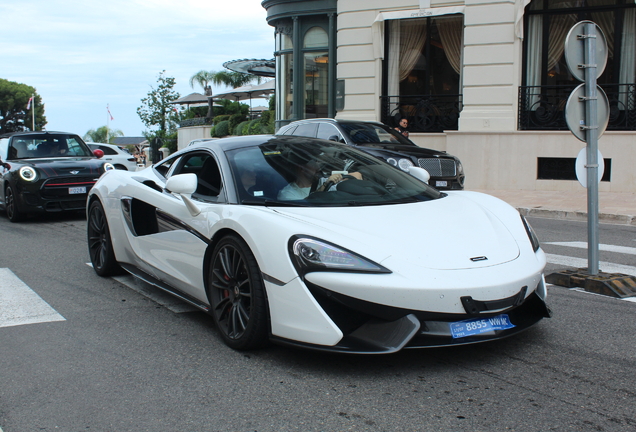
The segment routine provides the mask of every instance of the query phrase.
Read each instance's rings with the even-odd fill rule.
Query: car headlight
[[[398,163],[396,159],[394,158],[388,158],[386,159],[387,163],[388,163],[395,167],[397,167]]]
[[[464,172],[462,163],[458,160],[457,163],[457,173],[459,174],[463,174],[463,172]]]
[[[305,236],[295,236],[290,239],[289,245],[291,258],[296,268],[301,276],[312,271],[339,271],[373,273],[391,273],[391,271],[378,264],[352,252],[321,240]]]
[[[28,166],[24,166],[19,169],[19,174],[21,178],[25,181],[29,182],[33,182],[37,180],[38,177],[37,172],[34,168]]]
[[[413,162],[411,160],[402,158],[398,160],[398,167],[402,170],[406,172],[408,172],[409,168],[414,166]]]
[[[535,232],[531,226],[523,215],[521,215],[521,218],[526,231],[532,245],[534,251],[536,252],[540,247],[540,243],[538,238]]]
[[[108,171],[113,170],[115,169],[114,165],[111,164],[111,163],[106,162],[103,166],[104,172]]]

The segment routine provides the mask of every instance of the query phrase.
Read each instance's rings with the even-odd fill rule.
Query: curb
[[[518,207],[517,209],[523,216],[536,217],[582,221],[587,221],[587,212],[579,211],[555,210],[536,208]],[[599,222],[611,224],[631,225],[636,227],[636,216],[630,215],[624,215],[605,213],[599,213]]]

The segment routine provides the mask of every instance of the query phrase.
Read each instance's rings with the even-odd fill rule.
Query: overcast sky
[[[201,70],[223,71],[222,63],[243,58],[272,59],[274,49],[274,29],[266,23],[266,12],[259,0],[34,0],[9,1],[0,1],[1,34],[0,39],[0,78],[33,86],[44,101],[47,121],[46,129],[70,132],[83,136],[87,131],[107,124],[107,104],[113,117],[110,127],[124,132],[125,136],[140,136],[145,129],[136,112],[142,99],[157,83],[157,77],[162,70],[176,79],[175,89],[182,97],[194,92],[204,92],[197,85],[193,90],[189,84],[190,77]],[[213,86],[214,94],[226,89]]]

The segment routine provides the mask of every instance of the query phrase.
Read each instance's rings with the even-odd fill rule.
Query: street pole
[[[36,95],[32,94],[32,103],[33,101],[32,108],[32,131],[35,131],[35,102],[36,104],[35,96]]]
[[[599,184],[598,173],[599,167],[598,154],[598,120],[596,44],[596,23],[588,22],[585,26],[585,34],[580,36],[584,38],[585,52],[585,88],[586,120],[587,162],[586,167],[587,171],[588,225],[588,271],[590,275],[598,275],[599,269],[599,217],[598,188]]]

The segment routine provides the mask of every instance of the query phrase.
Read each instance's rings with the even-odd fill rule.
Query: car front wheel
[[[90,205],[88,214],[87,233],[90,259],[94,270],[100,276],[106,277],[116,275],[122,273],[122,269],[116,261],[109,229],[104,209],[101,203],[97,199]]]
[[[211,307],[211,313],[225,343],[233,349],[242,350],[254,349],[266,345],[268,341],[269,323],[264,286],[260,270],[256,261],[247,244],[237,236],[231,235],[220,240],[214,249],[208,275],[208,295]]]
[[[25,216],[18,208],[17,198],[10,184],[5,191],[5,200],[6,212],[8,219],[12,222],[18,222],[23,220]]]

